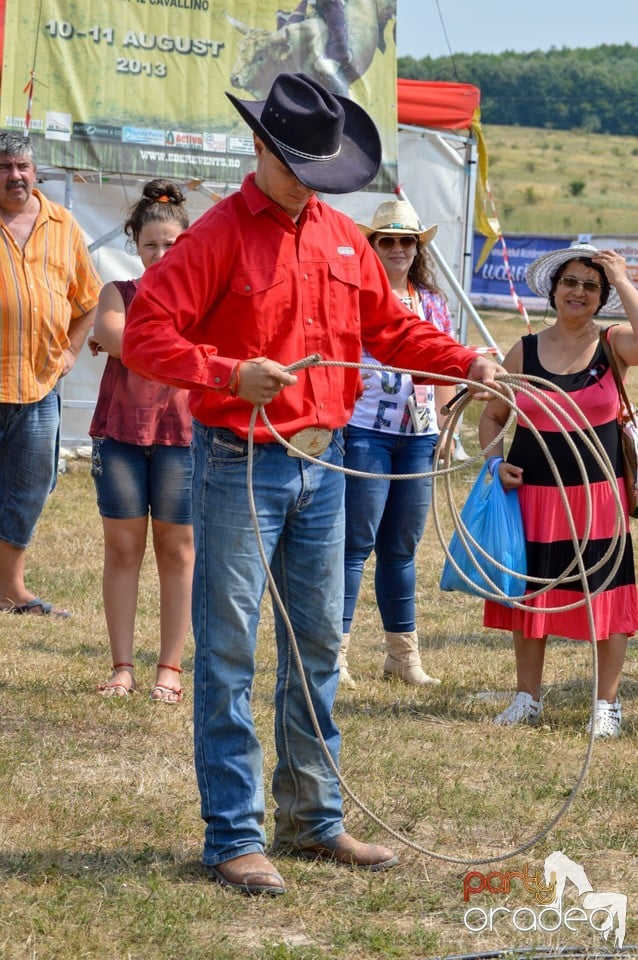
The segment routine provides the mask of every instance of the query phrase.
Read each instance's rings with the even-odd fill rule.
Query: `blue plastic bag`
[[[460,514],[468,540],[467,547],[455,531],[450,542],[449,552],[452,559],[472,583],[467,583],[447,556],[440,581],[440,589],[447,591],[460,591],[486,598],[496,592],[487,578],[507,597],[519,597],[525,593],[527,567],[525,537],[517,490],[505,491],[500,480],[497,466],[492,477],[487,461],[479,474]],[[501,570],[480,553],[470,537],[488,554],[513,573]],[[509,606],[513,605],[498,596],[488,597]]]

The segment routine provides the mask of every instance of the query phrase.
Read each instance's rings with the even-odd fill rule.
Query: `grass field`
[[[443,594],[437,589],[443,555],[430,519],[419,553],[418,621],[425,665],[443,684],[430,690],[382,682],[382,632],[372,593],[372,566],[368,568],[352,638],[351,669],[359,684],[354,692],[340,692],[335,713],[343,734],[342,769],[347,783],[369,807],[414,846],[398,844],[401,866],[377,877],[323,864],[276,860],[290,890],[285,898],[249,900],[211,884],[199,872],[202,832],[192,760],[192,641],[185,652],[185,702],[175,708],[148,702],[158,645],[158,590],[152,559],[148,558],[142,580],[136,646],[139,693],[125,700],[102,700],[95,688],[108,675],[110,662],[101,602],[101,531],[87,462],[73,461],[48,504],[29,555],[29,581],[42,596],[74,610],[68,623],[33,617],[0,616],[0,956],[5,960],[378,960],[412,960],[537,947],[547,956],[572,946],[593,957],[613,947],[584,921],[550,931],[536,928],[534,895],[515,877],[507,894],[506,872],[536,874],[549,852],[562,851],[584,867],[594,890],[627,894],[629,902],[625,947],[638,943],[638,838],[636,834],[638,702],[638,655],[631,643],[621,690],[625,716],[624,734],[618,741],[596,743],[588,776],[565,815],[546,837],[511,859],[481,866],[477,861],[511,852],[544,831],[573,791],[587,754],[591,664],[590,645],[551,641],[545,679],[546,711],[541,729],[500,729],[490,720],[511,694],[515,671],[509,636],[482,630],[480,601],[461,594]],[[272,713],[274,650],[270,609],[264,604],[253,709],[265,749],[266,784],[273,768]],[[348,797],[346,826],[360,838],[396,844]],[[522,333],[519,318],[501,313],[485,318],[504,350]],[[491,929],[471,930],[464,918],[468,908],[502,908]],[[492,889],[464,900],[464,881],[472,868],[484,875],[493,870]],[[477,404],[471,405],[463,426],[465,446],[474,453]],[[469,467],[456,482],[461,502],[477,468]],[[567,885],[564,908],[580,904],[575,888]],[[267,831],[272,836],[272,801],[267,793]],[[518,926],[511,919],[517,908],[528,908]],[[638,957],[636,946],[623,955]]]
[[[634,188],[638,175],[638,137],[616,137],[572,131],[562,131],[486,125],[484,130],[489,156],[489,179],[504,233],[573,234],[638,234],[638,197]]]

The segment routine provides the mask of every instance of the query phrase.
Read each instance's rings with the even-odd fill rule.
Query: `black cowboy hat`
[[[365,110],[349,99],[335,95],[303,73],[277,75],[265,101],[244,101],[227,92],[227,96],[243,118],[274,155],[288,167],[302,184],[319,192],[341,194],[361,189],[373,180],[380,166],[382,151],[380,136],[374,123]]]

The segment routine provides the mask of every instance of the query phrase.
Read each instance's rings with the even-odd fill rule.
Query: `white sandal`
[[[596,700],[596,707],[594,717],[589,720],[586,729],[587,733],[591,733],[592,723],[594,726],[594,736],[604,738],[618,737],[621,732],[622,710],[620,701],[617,699],[611,703],[603,699]]]
[[[528,693],[519,691],[509,706],[494,718],[494,723],[498,725],[505,725],[526,724],[535,725],[540,721],[542,710],[542,700],[537,701]]]

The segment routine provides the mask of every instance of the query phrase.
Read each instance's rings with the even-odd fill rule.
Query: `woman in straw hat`
[[[628,531],[627,509],[617,417],[620,396],[595,317],[602,307],[623,307],[631,324],[615,324],[604,334],[622,377],[629,366],[638,364],[638,292],[628,277],[624,259],[614,250],[600,250],[585,244],[546,253],[529,266],[526,279],[529,287],[556,311],[556,322],[536,335],[525,336],[514,345],[503,363],[509,371],[545,378],[567,393],[594,427],[614,467]],[[550,463],[523,417],[528,417],[540,432],[560,473],[579,538],[585,535],[587,504],[580,468],[564,436],[531,399],[519,393],[517,401],[522,411],[506,463],[499,449],[489,450],[505,489],[518,489],[527,540],[528,574],[552,581],[575,560],[570,528]],[[517,692],[511,704],[494,719],[497,724],[538,723],[542,709],[541,684],[546,642],[548,634],[575,640],[591,640],[586,604],[566,609],[584,598],[583,584],[578,576],[530,601],[530,610],[518,610],[490,601],[485,603],[484,626],[513,630],[517,672]],[[638,625],[638,606],[631,539],[628,534],[616,574],[591,601],[598,657],[598,685],[596,709],[587,729],[602,737],[618,736],[621,726],[621,707],[617,694],[628,639]],[[574,432],[569,434],[584,459],[591,496],[592,526],[583,554],[590,592],[600,589],[617,559],[617,551],[597,570],[593,570],[610,546],[616,523],[615,496],[600,468]],[[479,423],[479,439],[484,448],[500,433],[508,417],[509,406],[496,398],[488,403]],[[551,399],[563,407],[566,403],[555,392]]]
[[[413,685],[439,684],[423,670],[418,649],[415,596],[416,578],[415,553],[423,532],[431,497],[431,479],[395,480],[346,476],[345,598],[342,645],[340,655],[340,682],[349,688],[356,686],[348,670],[347,655],[351,625],[366,560],[374,549],[376,555],[375,592],[384,628],[387,654],[383,673]],[[425,473],[431,470],[439,430],[438,409],[453,396],[454,386],[415,386],[410,375],[363,369],[363,390],[346,431],[345,467],[363,472],[387,474]],[[436,284],[427,246],[436,233],[436,225],[423,230],[412,206],[407,201],[393,200],[380,204],[369,225],[358,224],[384,266],[395,295],[420,317],[451,334],[451,321],[445,297]],[[364,349],[362,361],[376,365],[377,361]]]

